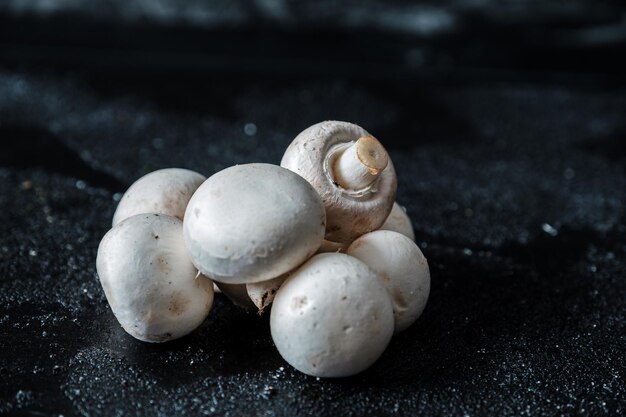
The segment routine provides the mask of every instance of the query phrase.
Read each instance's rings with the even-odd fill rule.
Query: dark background
[[[217,415],[241,416],[432,415],[468,416],[519,415],[626,415],[626,75],[626,10],[616,1],[516,1],[474,0],[409,2],[256,0],[252,1],[60,1],[6,0],[0,3],[0,414],[20,416]],[[381,359],[365,373],[342,380],[319,380],[296,372],[280,358],[271,341],[267,317],[241,311],[219,295],[207,321],[190,336],[164,345],[143,344],[124,334],[109,309],[95,273],[95,253],[122,192],[138,177],[159,167],[186,167],[208,175],[238,162],[278,162],[286,146],[303,128],[325,119],[349,120],[365,127],[388,147],[399,177],[398,201],[406,206],[431,269],[433,291],[423,316],[410,329],[395,337]]]

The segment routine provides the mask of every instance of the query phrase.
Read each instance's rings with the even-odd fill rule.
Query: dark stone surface
[[[621,415],[626,413],[625,361],[626,346],[626,235],[624,202],[626,187],[626,91],[529,84],[471,83],[462,85],[299,80],[281,81],[229,78],[201,83],[196,80],[126,79],[109,86],[96,77],[4,70],[0,75],[0,211],[0,412],[9,415],[242,415],[309,416],[359,415]],[[306,126],[329,117],[361,123],[387,145],[399,174],[399,201],[407,207],[432,273],[432,293],[425,313],[413,327],[394,338],[382,358],[366,373],[343,380],[318,380],[298,373],[283,361],[272,345],[267,317],[245,313],[218,296],[210,317],[196,332],[180,340],[160,346],[140,343],[124,333],[109,309],[95,274],[96,245],[107,230],[119,193],[137,177],[160,167],[179,166],[209,174],[233,164],[254,161],[277,163],[290,140]],[[258,129],[251,137],[243,131],[248,122]]]
[[[504,2],[497,0],[361,0],[318,0],[309,2],[297,0],[168,0],[131,2],[123,0],[64,0],[55,2],[36,0],[4,0],[0,5],[0,63],[98,71],[108,77],[115,72],[144,74],[165,73],[204,74],[208,71],[260,75],[348,77],[367,79],[430,78],[449,79],[530,80],[585,83],[623,82],[626,71],[626,24],[623,0],[520,1]]]

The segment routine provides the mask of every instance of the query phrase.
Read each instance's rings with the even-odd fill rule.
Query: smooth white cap
[[[193,262],[202,273],[217,281],[229,284],[236,284],[258,282],[274,278],[295,268],[315,253],[322,242],[325,226],[325,211],[319,196],[310,184],[300,176],[284,168],[275,165],[256,163],[230,167],[211,176],[196,192],[188,204],[184,222],[184,236]]]
[[[213,282],[202,276],[197,276],[197,270],[192,263],[184,245],[181,221],[173,217],[156,214],[140,214],[124,220],[106,234],[100,244],[97,256],[97,271],[103,288],[111,309],[124,330],[137,339],[148,342],[163,342],[184,336],[199,326],[207,316],[213,303]]]
[[[415,242],[415,235],[411,220],[407,214],[405,208],[395,202],[393,205],[391,212],[379,230],[389,230],[397,232],[403,234]]]
[[[168,168],[152,172],[140,178],[129,187],[122,197],[113,216],[113,226],[130,217],[137,214],[150,213],[164,214],[183,220],[184,215],[188,202],[198,187],[203,183],[206,178],[200,174],[191,170],[176,168]]]
[[[270,323],[272,337],[281,356],[291,365],[305,374],[322,377],[343,377],[357,374],[372,365],[384,351],[392,336],[394,327],[393,310],[390,298],[381,280],[375,272],[357,259],[340,253],[327,253],[316,255],[291,274],[276,294],[271,312]]]
[[[402,234],[392,231],[380,230],[363,235],[352,243],[346,253],[361,260],[378,273],[390,294],[393,304],[395,323],[395,331],[400,332],[415,322],[422,313],[426,305],[430,291],[430,274],[427,261],[421,251],[413,241]]]

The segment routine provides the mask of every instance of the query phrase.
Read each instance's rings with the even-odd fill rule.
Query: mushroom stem
[[[388,162],[388,154],[378,140],[371,136],[362,136],[353,144],[342,152],[337,158],[334,163],[333,172],[335,180],[342,188],[352,190],[360,190],[372,184],[387,166]]]

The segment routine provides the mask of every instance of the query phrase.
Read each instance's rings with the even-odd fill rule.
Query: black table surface
[[[600,76],[583,65],[560,79],[558,65],[537,76],[529,67],[522,73],[477,71],[441,77],[437,71],[387,72],[374,65],[366,75],[348,71],[348,62],[331,56],[328,62],[341,62],[340,75],[314,69],[294,74],[302,65],[287,60],[288,70],[280,72],[274,63],[240,71],[243,61],[203,65],[190,71],[164,64],[149,72],[156,53],[147,53],[149,64],[126,50],[123,61],[104,70],[75,65],[66,58],[41,68],[33,58],[22,65],[11,42],[0,42],[6,53],[0,62],[0,414],[39,416],[204,415],[253,416],[578,415],[626,415],[626,89],[610,69]],[[331,119],[357,122],[381,140],[391,154],[399,179],[397,201],[406,207],[431,270],[432,290],[425,313],[411,328],[395,336],[381,358],[366,372],[346,379],[318,379],[301,374],[281,359],[270,338],[268,315],[243,311],[218,294],[209,318],[191,335],[166,344],[145,344],[123,332],[107,304],[95,271],[96,248],[109,227],[120,194],[139,176],[163,167],[184,167],[209,175],[234,164],[253,162],[279,163],[284,149],[299,132],[313,123]],[[100,49],[111,60],[116,51],[106,46]],[[39,47],[24,37],[27,53]],[[384,61],[386,55],[373,55],[374,64]],[[396,40],[386,38],[393,56]]]

